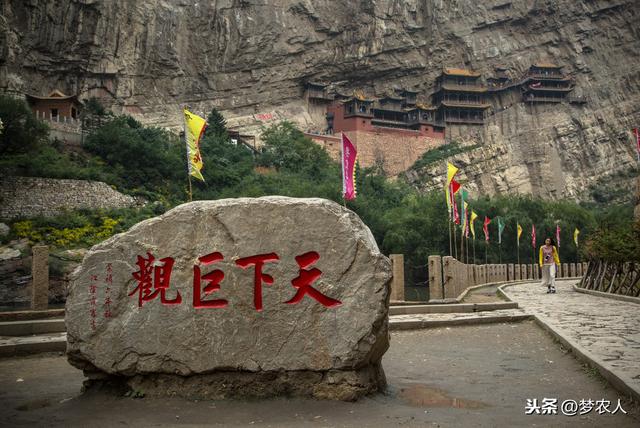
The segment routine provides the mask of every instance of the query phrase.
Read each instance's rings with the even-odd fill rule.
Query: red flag
[[[469,236],[469,223],[468,210],[465,209],[465,215],[466,219],[465,224],[465,237],[468,238]]]
[[[451,184],[451,194],[454,195],[458,192],[461,186],[455,179],[452,179]]]
[[[452,200],[453,212],[453,216],[455,224],[460,224],[460,217],[455,197],[453,197]]]
[[[532,230],[531,234],[532,240],[532,246],[535,250],[536,246],[536,238],[535,225],[532,224]]]
[[[485,216],[484,224],[483,228],[485,236],[485,239],[488,243],[489,239],[489,235],[488,226],[491,222],[491,219]]]
[[[355,174],[355,165],[357,156],[357,152],[355,147],[345,134],[341,132],[342,142],[342,166],[343,188],[343,198],[346,200],[350,200],[355,199],[356,195]]]
[[[636,141],[636,145],[638,158],[638,161],[640,161],[640,132],[638,128],[634,128],[633,130]]]
[[[456,224],[460,224],[460,216],[459,214],[455,196],[454,196],[460,189],[461,185],[454,179],[452,179],[450,185],[451,186],[449,195],[453,214],[453,219]]]
[[[560,234],[561,230],[559,225],[557,225],[556,230],[556,238],[557,248],[560,248]]]

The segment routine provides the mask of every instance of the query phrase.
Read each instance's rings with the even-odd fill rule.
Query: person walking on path
[[[539,264],[542,270],[542,285],[548,287],[547,293],[556,293],[555,285],[556,267],[560,262],[557,250],[551,238],[546,238],[544,245],[540,247],[539,256]]]

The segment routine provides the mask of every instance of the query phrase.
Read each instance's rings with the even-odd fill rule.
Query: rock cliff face
[[[443,66],[471,67],[490,77],[496,67],[505,67],[513,78],[521,75],[532,63],[542,60],[556,63],[575,76],[577,91],[589,98],[584,106],[563,104],[529,107],[508,96],[494,101],[495,113],[485,127],[448,129],[448,139],[481,142],[481,147],[467,153],[466,175],[482,192],[521,191],[552,197],[577,196],[591,183],[634,165],[630,128],[640,121],[640,36],[637,24],[640,6],[636,0],[487,0],[397,0],[355,1],[287,0],[139,1],[111,0],[64,0],[56,2],[33,0],[7,0],[0,8],[0,90],[43,94],[54,88],[83,97],[102,96],[117,110],[133,114],[148,123],[164,126],[180,126],[179,106],[187,104],[202,112],[214,106],[224,111],[231,124],[251,128],[262,121],[290,117],[308,128],[323,126],[310,113],[303,96],[303,83],[307,80],[338,82],[345,91],[359,88],[374,96],[402,85],[420,90],[425,100]],[[418,186],[432,186],[435,182],[413,176]],[[428,169],[419,173],[422,177],[443,172]]]

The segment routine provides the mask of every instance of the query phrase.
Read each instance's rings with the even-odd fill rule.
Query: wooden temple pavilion
[[[430,136],[440,138],[444,131],[444,123],[436,123],[436,108],[425,105],[417,102],[417,91],[404,89],[395,91],[396,95],[386,95],[378,99],[368,98],[360,91],[356,91],[352,96],[347,97],[337,92],[333,102],[328,106],[326,116],[328,133],[334,133],[344,131],[395,132],[402,132],[417,133],[416,135]]]
[[[371,121],[373,117],[372,107],[374,103],[374,99],[369,99],[359,94],[346,98],[339,94],[334,102],[327,107],[326,119],[327,121],[327,131],[330,133],[345,131],[369,130],[372,126]]]
[[[562,71],[562,67],[551,63],[536,63],[530,67],[527,75],[529,80],[522,88],[524,102],[535,103],[539,102],[548,103],[558,103],[564,101],[569,93],[573,90],[574,86],[571,77],[566,75]]]
[[[495,76],[489,77],[486,79],[489,89],[497,89],[502,88],[508,85],[511,81],[507,73],[507,69],[503,67],[495,67]]]
[[[76,95],[66,95],[58,90],[54,90],[47,96],[40,96],[27,94],[26,99],[33,112],[39,117],[53,121],[74,120],[79,119],[79,113],[82,107],[81,103],[78,99]]]
[[[374,126],[408,128],[407,119],[407,113],[403,107],[404,101],[404,97],[387,96],[379,98],[372,109],[373,116],[372,123]]]
[[[436,91],[433,95],[433,103],[437,108],[437,120],[447,123],[478,125],[483,125],[490,104],[487,100],[487,87],[480,82],[481,73],[472,70],[453,68],[445,68],[436,83]]]
[[[324,83],[316,82],[305,82],[305,93],[308,100],[320,103],[329,103],[334,100],[334,96],[328,93],[327,88],[329,85]]]
[[[396,94],[403,99],[403,107],[408,108],[414,107],[417,102],[417,96],[419,92],[414,90],[403,88],[404,89],[396,90]]]

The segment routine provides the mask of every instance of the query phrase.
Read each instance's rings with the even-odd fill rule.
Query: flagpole
[[[461,260],[464,264],[464,227],[465,226],[461,227],[461,237],[460,254]]]
[[[501,259],[501,242],[499,242],[499,263],[502,264]]]
[[[467,265],[469,261],[468,241],[468,237],[466,236],[465,236],[466,257],[466,261]]]
[[[488,241],[484,241],[486,242],[485,251],[485,265],[488,264],[488,249],[489,243]]]
[[[453,213],[453,207],[451,204],[451,194],[452,188],[451,184],[449,184],[446,191],[447,195],[448,216],[449,220],[448,231],[449,229],[449,255],[453,257],[452,240],[452,235]]]
[[[465,191],[462,187],[460,190],[460,208],[459,215],[461,226],[461,233],[460,238],[461,236],[460,249],[460,261],[465,263],[464,258],[465,257],[464,246],[465,224],[467,220],[466,213],[466,209],[465,205],[464,194]]]
[[[455,258],[458,259],[457,246],[457,231],[455,230],[456,228],[454,223],[454,234],[453,232],[454,240],[454,244]]]
[[[449,216],[448,228],[449,230],[449,250],[450,256],[453,256],[452,243],[452,225],[451,216]]]
[[[186,120],[184,116],[184,109],[187,107],[183,107],[183,126],[184,142],[186,150],[187,167],[187,171],[189,188],[188,192],[189,202],[192,202],[192,186],[191,179],[190,166],[189,147],[187,141]]]
[[[476,264],[476,260],[475,243],[475,236],[473,239],[473,261],[474,265]]]

